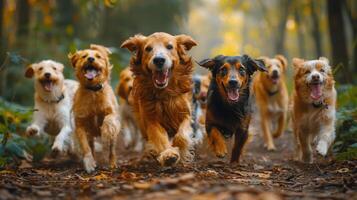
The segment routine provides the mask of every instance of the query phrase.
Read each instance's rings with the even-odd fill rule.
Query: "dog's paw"
[[[68,145],[64,144],[64,141],[62,139],[58,138],[56,138],[54,142],[52,147],[52,151],[57,151],[61,153],[63,153],[67,152],[69,148]]]
[[[180,159],[180,156],[179,151],[177,147],[171,147],[160,153],[159,157],[157,159],[161,166],[172,166],[176,164],[177,164]]]
[[[324,141],[319,141],[317,146],[316,149],[319,154],[323,156],[326,156],[328,150],[328,146],[326,142]]]
[[[84,167],[87,173],[91,173],[91,172],[95,171],[96,165],[96,163],[94,159],[92,154],[88,153],[90,154],[85,155],[83,159],[83,161]]]
[[[224,158],[226,157],[228,153],[227,148],[225,145],[216,145],[212,147],[213,149],[214,154],[215,152],[216,157],[220,158]]]
[[[27,127],[26,131],[26,135],[29,136],[36,136],[34,135],[38,136],[40,133],[40,128],[36,125],[32,125],[28,127]]]
[[[302,162],[312,164],[313,162],[313,158],[311,153],[307,154],[302,154],[301,156],[301,160]]]

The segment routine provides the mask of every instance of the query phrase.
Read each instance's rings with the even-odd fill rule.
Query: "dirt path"
[[[152,163],[140,163],[135,156],[123,152],[119,164],[119,168],[113,171],[99,168],[95,174],[89,175],[82,170],[81,165],[66,161],[48,161],[35,166],[23,166],[18,170],[11,169],[0,171],[0,199],[76,199],[80,198],[107,199],[113,198],[118,199],[205,199],[242,199],[247,200],[254,199],[267,200],[290,199],[357,199],[357,161],[336,162],[331,159],[318,159],[317,164],[309,165],[296,162],[292,160],[293,148],[291,133],[287,133],[276,141],[279,151],[273,152],[266,152],[259,138],[252,141],[247,147],[240,166],[229,165],[225,162],[210,158],[200,152],[198,160],[191,165],[169,168],[161,168]]]

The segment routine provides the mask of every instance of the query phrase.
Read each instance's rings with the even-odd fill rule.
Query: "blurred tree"
[[[304,28],[304,23],[302,23],[301,15],[300,10],[301,12],[301,7],[299,2],[296,2],[295,5],[294,12],[294,16],[297,28],[297,45],[299,49],[299,56],[303,58],[305,58],[305,43]]]
[[[343,1],[345,2],[344,6],[346,10],[348,17],[350,23],[352,28],[352,60],[351,65],[355,73],[356,72],[357,74],[357,2],[354,0],[350,1]]]
[[[350,72],[348,65],[348,56],[346,36],[345,25],[343,18],[342,8],[343,8],[343,0],[327,0],[327,7],[329,27],[331,45],[332,53],[332,60],[333,66],[337,67],[341,65],[343,67],[341,70],[342,74],[337,78],[343,83],[350,82],[352,78]],[[343,77],[340,76],[343,75]]]
[[[278,3],[280,14],[281,12],[281,16],[279,16],[280,21],[279,22],[277,29],[276,35],[276,39],[275,50],[276,54],[285,54],[285,44],[284,46],[285,41],[286,29],[286,25],[289,15],[290,12],[291,14],[291,8],[292,0],[280,0]]]
[[[3,21],[4,23],[3,15],[4,17],[5,4],[5,0],[0,0],[0,65],[4,62],[5,54],[5,48],[4,31],[4,26]]]
[[[30,18],[30,5],[28,0],[17,0],[17,8],[18,6],[17,13],[17,35],[21,37],[26,36],[27,36],[29,32]]]
[[[312,21],[312,32],[313,40],[315,44],[316,53],[316,57],[319,57],[323,55],[321,43],[321,39],[322,39],[320,31],[320,22],[319,15],[320,11],[318,9],[316,4],[319,4],[319,1],[311,0],[310,1],[310,6]]]

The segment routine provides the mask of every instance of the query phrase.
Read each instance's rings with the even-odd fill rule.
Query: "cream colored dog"
[[[71,109],[72,107],[74,94],[78,87],[78,82],[71,80],[64,80],[63,71],[64,66],[60,63],[50,60],[45,60],[41,62],[32,64],[26,68],[25,76],[28,78],[34,77],[35,81],[35,110],[32,123],[26,130],[27,135],[34,136],[34,135],[38,136],[45,133],[55,137],[52,149],[53,150],[61,152],[65,152],[69,150],[73,147],[73,143],[71,121],[72,120],[71,113]]]

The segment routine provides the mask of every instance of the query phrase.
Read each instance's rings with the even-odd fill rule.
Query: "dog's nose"
[[[50,78],[51,76],[51,74],[50,73],[46,73],[43,75],[47,78]]]
[[[312,74],[312,80],[315,81],[319,81],[320,77],[318,74],[314,74],[313,76]]]
[[[228,81],[228,84],[232,87],[237,87],[238,85],[238,81],[234,79],[232,79]]]
[[[93,57],[88,57],[87,60],[91,63],[95,61],[95,58]]]
[[[277,78],[279,75],[277,70],[273,70],[272,75],[273,78]]]
[[[163,68],[164,62],[165,64],[166,59],[162,57],[155,57],[153,60],[153,62],[156,66],[161,68],[162,66]]]

